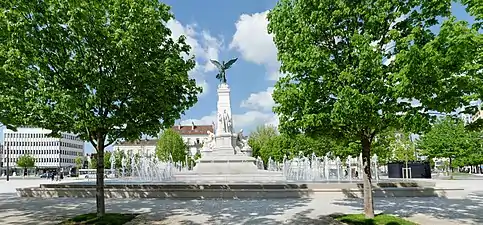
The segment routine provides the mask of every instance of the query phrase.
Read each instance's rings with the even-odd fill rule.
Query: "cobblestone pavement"
[[[260,200],[224,200],[220,199],[200,200],[172,200],[150,199],[106,199],[107,212],[126,212],[143,214],[132,224],[181,224],[185,225],[210,224],[230,225],[241,224],[266,225],[295,224],[336,224],[327,220],[326,215],[334,213],[360,213],[362,209],[362,200],[341,198],[333,195],[325,194],[320,194],[311,199],[282,199]],[[446,198],[385,198],[375,199],[375,205],[378,214],[382,212],[400,215],[420,224],[436,224],[440,225],[461,224],[483,224],[483,214],[481,210],[483,203],[483,181],[463,181],[459,180],[455,182],[451,181],[438,182],[438,186],[442,186],[454,188],[467,187],[466,191],[453,192]],[[67,217],[88,212],[95,212],[95,199],[58,198],[47,199],[31,198],[18,198],[14,192],[16,187],[37,186],[48,181],[26,180],[4,181],[0,180],[0,224],[25,225],[38,225],[55,224]]]

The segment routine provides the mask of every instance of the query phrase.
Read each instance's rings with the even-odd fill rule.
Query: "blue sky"
[[[267,11],[275,6],[276,0],[238,1],[214,0],[195,1],[191,0],[163,0],[166,4],[170,5],[176,19],[167,23],[173,32],[173,36],[177,37],[182,34],[186,36],[198,63],[191,75],[205,89],[204,93],[200,96],[197,104],[183,115],[177,123],[188,124],[211,124],[214,119],[214,112],[216,108],[216,86],[218,82],[215,78],[216,72],[208,59],[228,60],[235,57],[239,58],[238,62],[227,72],[227,77],[231,90],[232,111],[236,130],[242,128],[248,133],[258,125],[269,124],[278,124],[277,120],[271,109],[274,103],[271,97],[271,91],[274,84],[279,75],[278,70],[279,65],[276,59],[276,48],[266,30],[267,22],[265,16]],[[453,11],[459,19],[472,20],[460,5],[453,5]],[[92,147],[86,143],[86,152],[92,152]]]

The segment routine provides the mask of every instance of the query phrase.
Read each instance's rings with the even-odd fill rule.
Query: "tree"
[[[4,19],[3,15],[4,9],[2,8],[2,14],[0,14],[0,89],[0,126],[4,125],[9,129],[15,130],[17,126],[25,124],[24,118],[31,113],[26,108],[24,103],[25,101],[24,92],[28,80],[19,70],[5,65],[11,60],[16,58],[18,53],[15,47],[16,43],[14,39],[18,34],[12,32],[11,24],[10,24]],[[0,7],[3,7],[3,3]]]
[[[116,160],[115,167],[118,168],[122,168],[122,158],[127,156],[123,153],[125,152],[118,149],[114,151],[115,158]]]
[[[108,151],[106,151],[104,155],[104,168],[107,169],[111,169],[111,165],[110,158],[113,153]]]
[[[252,132],[251,133],[249,137],[248,144],[252,149],[252,157],[256,157],[260,156],[260,151],[263,146],[272,138],[279,135],[277,130],[275,126],[271,125],[265,125],[261,126],[257,126],[256,130]]]
[[[416,155],[417,157],[417,149],[415,144],[411,139],[411,134],[410,134],[406,132],[394,132],[395,136],[396,136],[392,141],[390,145],[393,155],[392,160],[399,161],[403,161],[407,163],[409,161],[413,161],[417,160]]]
[[[297,153],[293,151],[294,146],[296,142],[292,138],[287,135],[278,135],[265,140],[266,141],[261,147],[259,151],[259,155],[263,161],[264,165],[268,165],[268,159],[271,157],[274,161],[279,162],[283,161],[284,155],[290,158],[294,157]]]
[[[2,38],[8,37],[5,43],[0,43],[3,49],[9,48],[9,60],[1,61],[3,67],[15,74],[13,82],[27,80],[24,94],[27,100],[25,105],[30,111],[28,124],[51,130],[54,135],[62,131],[75,133],[93,145],[97,154],[97,182],[96,192],[97,216],[105,216],[104,183],[104,148],[118,139],[137,140],[144,134],[155,136],[160,129],[171,127],[181,114],[197,102],[197,96],[202,90],[196,86],[195,80],[189,78],[188,73],[195,65],[194,59],[186,57],[190,50],[183,36],[178,40],[172,40],[170,31],[166,26],[166,22],[173,18],[168,6],[156,0],[128,1],[124,0],[76,1],[26,1],[14,0],[1,4],[1,23],[3,33]]]
[[[157,143],[156,150],[156,154],[159,159],[164,161],[168,161],[171,154],[173,162],[185,162],[188,149],[181,136],[181,135],[172,129],[166,129],[161,135]]]
[[[468,88],[468,81],[460,75],[466,72],[478,53],[477,30],[469,27],[465,21],[456,21],[450,14],[451,1],[410,0],[406,1],[389,0],[354,1],[280,0],[275,7],[268,15],[268,30],[274,37],[275,44],[278,49],[278,57],[281,62],[281,72],[288,74],[279,80],[275,86],[273,97],[277,105],[273,110],[279,115],[280,123],[279,128],[281,133],[293,134],[302,132],[311,136],[320,135],[332,137],[349,142],[358,142],[364,165],[364,211],[367,218],[374,218],[374,212],[371,185],[371,150],[377,135],[389,128],[401,129],[417,133],[429,127],[431,116],[428,111],[450,112],[463,104],[462,96]],[[445,19],[437,35],[431,27],[437,25],[440,17]],[[411,100],[419,100],[419,105],[411,104]]]
[[[27,172],[27,169],[35,167],[35,158],[33,156],[29,155],[23,155],[19,157],[16,163],[18,167],[24,168],[24,174],[28,173]]]
[[[88,166],[90,170],[91,169],[97,169],[98,165],[98,157],[91,157],[91,160]]]
[[[77,169],[82,169],[84,163],[84,159],[85,160],[83,156],[78,155],[75,159],[75,162]]]
[[[472,148],[476,147],[479,141],[472,132],[466,130],[462,120],[456,120],[450,117],[445,117],[437,122],[432,128],[431,130],[423,135],[418,143],[418,147],[423,150],[423,154],[424,154],[431,158],[449,158],[450,173],[453,169],[453,159],[468,156]],[[452,179],[452,172],[449,177]]]

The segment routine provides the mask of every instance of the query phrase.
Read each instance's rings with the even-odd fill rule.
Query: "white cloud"
[[[197,63],[194,69],[190,72],[190,76],[196,80],[198,85],[203,88],[203,94],[202,92],[201,97],[209,92],[209,87],[206,81],[204,73],[213,71],[216,68],[208,61],[211,59],[218,59],[218,56],[223,44],[223,41],[217,38],[212,36],[208,31],[204,30],[200,31],[196,29],[196,25],[182,25],[179,21],[175,20],[171,20],[167,22],[167,27],[172,31],[172,37],[177,40],[183,34],[186,38],[186,43],[191,46],[190,56],[194,55]]]
[[[257,126],[262,125],[271,125],[278,126],[278,118],[273,112],[265,113],[258,111],[249,111],[242,114],[233,114],[234,132],[244,128],[245,133],[249,133],[249,132],[254,130]],[[204,125],[211,125],[214,121],[216,124],[216,112],[212,112],[210,116],[205,116],[199,119],[190,119],[181,121],[181,125],[191,125],[193,121],[195,124]]]
[[[279,72],[280,64],[277,59],[277,49],[273,41],[273,35],[269,34],[267,30],[268,20],[266,18],[268,11],[252,14],[251,15],[243,14],[236,23],[236,30],[229,48],[235,48],[241,54],[243,59],[247,61],[262,65],[266,68],[267,74],[269,80],[277,80],[281,75]]]
[[[269,87],[266,91],[262,91],[257,93],[251,93],[247,100],[242,101],[241,106],[241,107],[253,110],[270,111],[271,111],[275,103],[272,97],[273,90],[274,88],[273,87]]]

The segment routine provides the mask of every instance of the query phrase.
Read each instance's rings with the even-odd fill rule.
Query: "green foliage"
[[[181,136],[177,132],[172,129],[166,129],[161,135],[156,147],[156,154],[159,159],[165,161],[169,160],[170,153],[174,162],[185,162],[188,149]]]
[[[252,157],[256,157],[260,156],[260,151],[263,146],[272,138],[279,135],[277,130],[275,126],[269,125],[264,125],[262,126],[258,126],[255,131],[252,132],[249,137],[248,144],[252,149]]]
[[[120,149],[118,149],[114,151],[115,159],[116,159],[115,166],[117,168],[122,168],[122,157],[127,158],[127,157],[124,152],[119,150]]]
[[[104,168],[107,169],[111,169],[111,165],[110,158],[112,154],[112,152],[106,151],[104,155]]]
[[[2,76],[7,72],[8,80],[0,85],[9,91],[8,99],[14,91],[22,93],[24,98],[13,95],[13,101],[6,101],[8,106],[16,102],[25,102],[20,106],[28,108],[18,115],[28,119],[27,124],[51,130],[57,134],[62,131],[79,134],[82,139],[88,141],[95,147],[99,161],[104,161],[104,148],[120,138],[127,140],[135,140],[140,138],[142,134],[156,135],[159,130],[172,126],[181,114],[197,102],[197,95],[202,91],[188,75],[188,71],[194,68],[195,62],[193,58],[185,59],[182,55],[189,54],[190,46],[185,43],[185,37],[172,41],[170,30],[166,26],[166,22],[173,18],[168,6],[156,0],[142,0],[136,1],[122,0],[76,1],[29,1],[13,0],[0,4],[0,67]],[[99,217],[104,214],[104,196],[97,195]],[[1,122],[9,125],[11,113],[7,113],[9,120],[3,121],[5,108],[2,107]],[[104,169],[99,164],[97,177],[103,177]],[[98,185],[103,189],[103,180],[99,178]]]
[[[189,162],[188,162],[190,167],[192,168],[196,165],[196,161],[200,158],[201,158],[201,154],[200,153],[196,153],[193,157],[188,158]]]
[[[417,160],[416,155],[418,152],[415,143],[411,141],[411,134],[406,132],[398,131],[393,131],[393,137],[389,145],[392,155],[390,158],[393,161],[413,161]]]
[[[96,169],[97,167],[97,157],[91,157],[91,160],[88,166],[89,169]]]
[[[379,133],[390,127],[419,131],[429,127],[429,115],[418,112],[422,109],[437,109],[442,112],[450,111],[460,104],[461,93],[455,92],[451,97],[443,94],[451,91],[443,89],[448,82],[456,82],[455,74],[461,74],[472,61],[476,52],[476,31],[465,28],[466,24],[448,19],[441,27],[441,32],[439,36],[427,28],[437,23],[436,16],[450,17],[450,1],[440,1],[436,4],[425,4],[425,1],[400,1],[380,0],[369,2],[328,2],[316,4],[317,1],[301,1],[281,0],[269,14],[269,31],[274,34],[282,64],[281,71],[289,74],[277,83],[273,96],[278,105],[275,110],[280,116],[282,132],[296,132],[300,130],[309,133],[318,133],[356,140],[364,139],[371,140]],[[400,101],[400,99],[419,99],[423,105],[413,108],[408,101]],[[432,61],[437,59],[446,63],[450,70],[438,71],[443,67]],[[432,93],[442,93],[436,98],[428,98]],[[389,43],[393,42],[391,51],[386,51]],[[414,10],[415,5],[421,7],[421,11]],[[441,84],[433,81],[445,79]],[[400,19],[404,14],[408,18],[404,20]],[[452,37],[456,40],[448,40]]]
[[[471,149],[475,147],[478,142],[474,132],[467,131],[462,121],[447,117],[437,121],[437,123],[433,126],[431,130],[423,135],[418,143],[418,147],[423,150],[423,154],[431,158],[453,158],[462,157],[467,156]]]
[[[28,86],[29,105],[33,111],[30,122],[55,131],[68,131],[79,134],[85,140],[103,147],[120,138],[132,140],[139,138],[142,133],[156,135],[160,128],[171,126],[180,115],[197,101],[196,95],[201,91],[196,85],[194,80],[189,78],[188,73],[195,65],[192,59],[185,60],[181,55],[187,53],[190,47],[186,45],[183,38],[174,42],[170,37],[171,33],[164,23],[172,18],[168,6],[153,0],[133,1],[119,0],[104,0],[96,4],[86,1],[78,1],[69,3],[60,1],[38,1],[23,3],[12,1],[3,6],[8,8],[22,5],[14,10],[3,10],[2,22],[8,22],[11,35],[6,41],[17,43],[10,50],[16,53],[18,60],[8,60],[3,66],[25,76],[29,75],[29,82],[36,85]],[[97,143],[98,139],[107,139],[106,143]]]
[[[29,155],[23,155],[19,157],[16,163],[18,167],[25,168],[30,168],[35,167],[35,158],[33,156]]]
[[[82,156],[77,156],[75,159],[75,163],[77,168],[80,169],[82,169],[85,158]]]
[[[406,1],[388,0],[354,1],[280,0],[268,16],[268,31],[274,35],[274,41],[278,51],[278,57],[281,62],[281,71],[287,75],[279,80],[275,86],[273,97],[277,105],[273,110],[279,115],[280,123],[279,128],[281,133],[291,134],[302,133],[312,136],[318,135],[332,137],[348,143],[359,143],[366,166],[364,174],[365,212],[368,217],[373,217],[372,199],[370,195],[370,166],[371,149],[378,134],[382,133],[391,128],[418,133],[429,128],[432,117],[427,111],[449,112],[466,103],[462,97],[469,89],[471,81],[460,74],[472,75],[476,73],[472,66],[481,50],[481,36],[476,28],[470,28],[465,21],[456,21],[451,14],[451,1],[410,0]],[[431,28],[436,25],[441,17],[444,21],[440,26],[440,31],[437,35]],[[419,100],[421,104],[411,105],[411,100]]]
[[[265,165],[270,157],[277,162],[281,162],[285,156],[292,158],[298,156],[309,156],[313,154],[318,156],[322,156],[328,153],[334,144],[328,140],[324,138],[314,138],[307,136],[303,134],[293,135],[287,135],[283,134],[272,137],[261,147],[260,151],[260,155]]]
[[[259,152],[260,157],[261,157],[265,164],[266,165],[270,157],[274,160],[278,162],[280,162],[283,160],[284,156],[293,157],[294,153],[292,149],[295,145],[295,141],[286,135],[279,135],[272,137],[266,141],[266,143],[262,146]]]
[[[366,225],[364,224],[371,225],[416,225],[416,224],[410,221],[392,215],[388,215],[382,214],[376,215],[374,219],[366,219],[364,215],[362,214],[349,214],[347,215],[338,215],[332,216],[337,220],[343,222],[344,224],[351,225]]]

